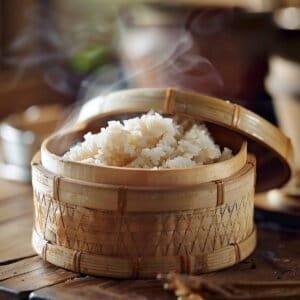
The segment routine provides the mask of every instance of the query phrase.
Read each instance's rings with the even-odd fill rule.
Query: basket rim
[[[41,153],[39,150],[34,156],[31,162],[31,165],[33,169],[37,167],[42,169],[49,174],[62,180],[67,182],[71,182],[82,185],[94,187],[109,188],[124,188],[132,190],[149,190],[153,191],[158,190],[160,191],[165,190],[181,190],[188,189],[199,186],[199,184],[197,184],[186,186],[156,186],[158,185],[151,186],[147,185],[143,186],[139,185],[139,186],[130,185],[112,184],[93,182],[77,179],[72,178],[65,176],[56,174],[45,168],[41,160]],[[256,166],[256,157],[252,154],[248,153],[246,163],[243,167],[238,173],[242,172],[245,167],[248,164]],[[235,177],[236,173],[232,175],[222,179],[223,180],[218,180],[200,183],[200,184],[208,184],[206,185],[214,184],[219,181],[228,182],[235,181]]]
[[[160,174],[164,176],[164,178],[169,177],[184,176],[188,174],[193,174],[195,175],[191,183],[180,184],[182,185],[192,185],[204,183],[229,177],[235,174],[246,164],[247,158],[247,142],[241,139],[237,142],[240,144],[239,151],[229,159],[219,162],[203,165],[198,165],[194,167],[182,168],[158,169],[130,168],[126,167],[106,166],[93,165],[84,163],[65,160],[60,156],[48,149],[53,146],[57,139],[63,139],[68,136],[78,133],[82,136],[82,131],[86,132],[89,122],[87,122],[76,127],[50,136],[41,144],[41,162],[46,169],[57,175],[69,177],[75,179],[99,183],[119,185],[135,185],[135,179],[130,180],[131,176],[142,176],[138,179],[146,186],[156,185],[161,186],[170,185],[165,183],[169,179],[164,179],[164,181],[157,181]],[[97,119],[105,119],[110,117],[116,115],[116,111],[103,114]],[[171,183],[171,185],[180,185],[179,178],[176,183]],[[99,182],[97,174],[100,174],[101,179]],[[85,168],[86,172],[81,172],[81,168]],[[200,172],[207,176],[199,176]],[[106,175],[105,179],[102,173]],[[97,175],[89,175],[93,173]],[[126,178],[121,176],[127,176]]]
[[[254,192],[256,161],[254,156],[249,153],[246,165],[236,174],[225,179],[194,186],[185,186],[181,187],[177,186],[157,187],[127,186],[113,185],[94,183],[72,179],[61,176],[57,176],[44,168],[40,161],[40,156],[38,152],[33,159],[32,164],[32,184],[35,192],[48,195],[56,201],[67,203],[81,207],[104,210],[105,211],[124,211],[126,205],[126,212],[174,212],[189,209],[215,208],[224,204],[232,202],[232,197],[225,197],[225,190],[245,189],[245,179],[252,177],[251,182]],[[180,193],[180,199],[174,199],[174,195]],[[203,202],[199,197],[199,193],[203,194]],[[143,195],[143,201],[141,201],[141,195]],[[84,191],[83,195],[80,191]],[[154,194],[156,195],[153,199]]]
[[[139,167],[135,168],[131,167],[106,166],[102,166],[89,164],[75,161],[65,160],[61,157],[49,151],[47,147],[47,143],[52,141],[50,136],[43,143],[41,149],[42,157],[42,161],[44,161],[43,156],[45,157],[45,155],[54,157],[53,159],[69,164],[73,164],[78,166],[87,165],[97,169],[102,168],[106,169],[130,171],[137,171],[143,173],[155,173],[159,172],[162,173],[179,172],[183,172],[186,170],[200,170],[206,168],[211,165],[225,166],[226,164],[223,162],[231,162],[236,159],[237,156],[242,157],[247,150],[247,143],[245,140],[242,144],[240,149],[237,154],[233,155],[232,158],[223,161],[202,165],[198,165],[193,167],[171,168],[158,169],[142,168]]]

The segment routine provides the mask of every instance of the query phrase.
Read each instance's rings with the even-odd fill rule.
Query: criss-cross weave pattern
[[[253,230],[253,191],[246,190],[239,200],[213,208],[209,208],[162,213],[128,213],[122,214],[82,207],[55,200],[48,195],[35,189],[34,194],[36,221],[35,225],[37,232],[47,240],[58,245],[92,254],[127,257],[163,256],[178,255],[192,255],[210,253],[231,244],[237,243],[247,238]]]

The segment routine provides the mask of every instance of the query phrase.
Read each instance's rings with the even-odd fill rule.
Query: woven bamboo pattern
[[[250,255],[256,247],[256,230],[254,229],[250,236],[239,243],[229,245],[212,253],[206,254],[200,254],[193,256],[186,255],[178,256],[137,257],[129,257],[123,258],[90,254],[62,247],[51,243],[43,239],[34,229],[32,237],[32,245],[36,252],[45,260],[55,265],[77,272],[100,276],[107,276],[117,278],[153,278],[159,273],[166,273],[170,271],[192,274],[200,274],[214,271],[234,265],[238,263]]]
[[[174,270],[185,271],[181,264],[193,261],[198,266],[186,271],[194,273],[206,272],[234,264],[242,259],[238,246],[234,246],[248,239],[253,233],[253,207],[255,176],[255,160],[250,155],[248,162],[242,170],[232,177],[220,181],[182,189],[172,188],[167,189],[168,198],[164,198],[166,204],[182,192],[187,196],[189,192],[193,195],[198,197],[198,201],[188,203],[189,210],[179,205],[168,205],[164,210],[164,202],[161,197],[154,207],[147,207],[143,210],[144,199],[137,204],[134,211],[128,211],[127,204],[135,200],[134,196],[135,188],[129,186],[127,189],[113,186],[91,184],[81,181],[74,181],[68,178],[58,177],[43,168],[37,155],[33,161],[33,179],[35,214],[35,239],[42,240],[43,248],[42,252],[36,251],[48,261],[61,266],[62,262],[64,267],[72,270],[89,274],[119,277],[147,277],[155,276],[153,268],[159,272]],[[89,197],[89,207],[85,206],[84,198],[80,202],[80,193],[77,194],[77,201],[75,205],[64,193],[65,183],[70,183],[80,190],[93,189],[89,193],[95,197]],[[132,261],[140,260],[149,262],[143,268],[143,273],[128,270],[127,275],[123,274],[123,264],[119,266],[119,274],[116,266],[120,260],[131,261],[127,266],[132,266]],[[74,251],[72,260],[78,261],[78,256],[87,255],[91,259],[89,268],[85,269],[67,264],[65,254],[69,251]],[[95,206],[93,200],[101,202],[102,191],[107,189],[110,191],[114,189],[119,192],[111,194],[111,202],[117,201],[117,206]],[[205,257],[211,257],[217,259],[224,256],[223,251],[226,255],[226,260],[208,268],[207,262],[203,261]],[[115,271],[98,270],[97,260],[100,256],[103,264],[108,256],[108,262]],[[50,259],[46,254],[50,245],[61,252],[60,257]],[[151,195],[155,190],[148,187],[139,187],[138,192]],[[209,190],[215,201],[206,202],[205,196]],[[253,248],[256,243],[252,242],[249,247]],[[228,263],[228,250],[231,255]],[[252,251],[247,248],[247,255]]]
[[[59,202],[54,200],[48,199],[42,194],[35,191],[34,196],[35,200],[36,226],[37,232],[48,240],[62,246],[93,254],[116,256],[158,256],[206,253],[212,252],[230,244],[244,240],[253,231],[253,204],[250,200],[251,194],[243,196],[240,202],[232,205],[224,205],[214,209],[211,208],[178,212],[148,214],[138,213],[122,215],[108,213],[104,211],[97,211]]]

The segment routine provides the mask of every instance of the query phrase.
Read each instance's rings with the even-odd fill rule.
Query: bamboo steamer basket
[[[168,89],[170,90],[138,90],[120,93],[115,98],[110,95],[102,113],[70,130],[55,135],[44,141],[40,154],[36,155],[32,163],[35,215],[35,223],[32,240],[35,251],[47,261],[58,266],[81,273],[119,278],[152,278],[159,272],[173,271],[194,274],[205,273],[234,265],[252,253],[256,244],[256,232],[253,220],[253,211],[256,171],[256,161],[254,156],[248,153],[246,139],[232,128],[244,120],[242,112],[249,112],[229,103],[200,95]],[[96,132],[111,119],[121,119],[150,110],[148,106],[167,115],[181,114],[210,122],[208,126],[218,144],[232,148],[234,157],[224,162],[194,168],[167,170],[152,170],[106,167],[99,167],[72,162],[64,162],[60,156],[76,142],[82,139],[83,134],[89,131]],[[223,121],[229,118],[231,105],[239,114],[227,129],[225,122],[214,125],[213,119],[223,111]],[[182,95],[194,108],[193,113],[187,112],[177,112],[176,95]],[[288,162],[279,155],[281,148],[277,147],[272,153],[282,162],[283,170],[289,170]],[[278,130],[281,142],[288,141]],[[210,112],[211,116],[209,120],[204,116]],[[277,130],[266,122],[265,126]],[[196,107],[202,105],[202,110]],[[120,100],[114,102],[112,98]],[[141,101],[137,101],[138,95]]]

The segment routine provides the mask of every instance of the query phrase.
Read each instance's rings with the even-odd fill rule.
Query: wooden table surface
[[[164,291],[161,283],[156,280],[119,280],[91,277],[67,271],[44,262],[35,254],[31,247],[31,232],[33,221],[33,207],[31,186],[23,184],[0,180],[0,299],[113,299],[174,299],[175,297],[169,292]],[[250,280],[273,280],[279,282],[283,280],[300,280],[300,231],[287,231],[273,230],[259,226],[259,246],[253,255],[237,266],[226,270],[205,275],[204,278],[217,279],[223,278],[233,280],[245,279]],[[296,297],[291,299],[300,299]]]

